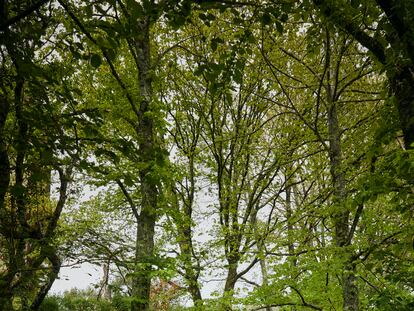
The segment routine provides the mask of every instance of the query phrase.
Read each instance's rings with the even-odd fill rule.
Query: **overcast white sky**
[[[100,268],[88,263],[84,263],[76,266],[68,267],[62,267],[60,271],[59,278],[54,282],[49,294],[60,294],[64,292],[73,288],[81,289],[85,289],[94,284],[97,284],[102,276],[102,272]]]

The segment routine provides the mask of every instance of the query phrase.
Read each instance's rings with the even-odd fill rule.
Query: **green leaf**
[[[261,20],[264,25],[269,25],[271,22],[271,18],[270,13],[269,15],[266,11],[261,17]]]
[[[216,51],[218,47],[219,44],[223,44],[224,42],[224,40],[220,38],[215,38],[211,40],[211,49],[214,51]]]
[[[282,34],[284,29],[282,23],[276,21],[275,24],[276,30],[281,34]]]
[[[97,68],[102,64],[102,60],[100,55],[96,54],[93,54],[90,59],[90,61],[91,65],[95,68]]]
[[[280,17],[281,22],[287,22],[288,18],[288,15],[284,13],[284,15],[283,13]]]

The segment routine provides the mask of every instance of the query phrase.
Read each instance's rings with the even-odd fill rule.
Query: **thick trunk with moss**
[[[138,136],[139,150],[143,168],[140,171],[139,176],[140,178],[141,208],[137,225],[136,247],[135,260],[135,268],[132,286],[133,301],[131,305],[131,311],[145,310],[149,310],[152,265],[154,254],[154,240],[155,226],[157,215],[158,190],[155,175],[153,171],[153,161],[156,157],[155,150],[155,133],[153,121],[150,115],[152,98],[152,87],[150,67],[150,22],[149,17],[144,17],[137,22],[137,35],[134,40],[137,58],[138,72],[138,81],[140,93],[138,122],[136,130]]]

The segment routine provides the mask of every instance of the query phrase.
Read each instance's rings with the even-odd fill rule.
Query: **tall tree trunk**
[[[5,223],[6,218],[5,199],[6,194],[8,190],[10,179],[10,170],[9,157],[6,144],[4,140],[4,128],[9,110],[9,106],[5,93],[4,95],[0,94],[0,233],[8,227]]]
[[[342,155],[341,148],[340,133],[336,103],[331,101],[328,110],[329,151],[330,161],[330,172],[332,177],[334,189],[333,193],[334,197],[333,203],[335,207],[335,211],[333,215],[335,230],[335,244],[340,248],[346,247],[349,243],[349,211],[343,205],[346,199],[345,178],[342,163]],[[343,311],[357,311],[359,308],[358,288],[356,283],[355,270],[355,266],[346,257],[343,266],[342,278],[343,300]],[[340,250],[340,257],[346,254]]]
[[[286,181],[286,212],[287,230],[288,248],[288,252],[290,256],[293,256],[295,252],[294,240],[292,234],[293,236],[293,229],[294,231],[292,217],[293,213],[292,208],[292,188],[291,181]],[[297,259],[293,259],[292,263],[294,267],[295,266],[297,265]],[[288,174],[285,174],[285,179],[289,178]]]
[[[137,22],[137,35],[135,39],[135,48],[137,53],[138,79],[140,94],[138,123],[136,131],[138,136],[139,150],[143,168],[141,169],[139,174],[141,186],[140,188],[141,196],[141,209],[137,225],[136,247],[135,260],[135,269],[132,287],[133,301],[131,305],[131,311],[149,310],[149,305],[151,281],[151,269],[154,253],[154,236],[157,213],[156,209],[158,198],[158,193],[157,184],[154,180],[153,164],[155,148],[155,138],[154,127],[152,118],[148,113],[151,109],[152,95],[152,87],[150,67],[151,66],[150,55],[150,21],[148,15]]]
[[[193,256],[194,250],[192,239],[193,232],[192,231],[192,208],[194,195],[194,187],[191,177],[190,182],[191,184],[190,189],[186,188],[180,194],[174,193],[176,200],[176,205],[179,210],[178,211],[179,216],[175,219],[178,235],[178,244],[180,249],[181,259],[183,263],[184,272],[184,276],[187,286],[189,292],[193,301],[194,305],[199,305],[202,301],[201,291],[198,283],[199,271],[199,263],[196,263],[196,268],[194,265],[194,260]],[[178,208],[180,204],[177,198],[179,196],[184,197],[187,193],[191,194],[182,202],[183,206],[182,210]]]
[[[8,113],[9,113],[9,105],[5,94],[0,94],[0,238],[7,237],[10,229],[8,214],[5,204],[6,200],[6,194],[8,191],[10,180],[10,170],[9,157],[6,144],[3,137],[4,128]],[[9,273],[0,277],[0,311],[7,310],[12,310],[11,305],[11,300],[12,294],[9,289],[9,285],[12,279],[12,275]],[[0,245],[1,249],[4,245]]]
[[[193,256],[192,231],[189,224],[184,224],[188,228],[182,229],[181,227],[182,235],[179,242],[180,251],[183,257],[184,265],[185,278],[189,292],[193,301],[194,305],[198,305],[202,302],[202,298],[200,288],[198,282],[198,271],[195,270],[193,263]]]
[[[178,219],[177,226],[180,235],[179,242],[180,252],[183,257],[184,265],[185,277],[189,291],[195,306],[201,305],[202,300],[201,291],[198,282],[198,278],[199,272],[195,270],[193,262],[193,253],[194,251],[192,239],[193,234],[192,229],[192,214],[194,202],[195,184],[194,155],[193,151],[188,157],[189,163],[189,183],[190,181],[189,189],[185,189],[184,191],[187,195],[187,199],[183,203],[183,215],[184,219]]]
[[[192,299],[195,306],[199,306],[202,302],[202,298],[201,293],[197,279],[197,278],[192,268],[187,269],[189,268],[186,267],[186,277],[188,285],[188,288]]]
[[[262,278],[262,285],[263,287],[267,287],[269,285],[268,274],[266,263],[265,259],[260,259],[260,266]],[[266,311],[272,311],[272,307],[271,307],[267,305],[265,308]]]
[[[111,300],[111,291],[109,287],[109,281],[110,265],[110,261],[109,259],[107,263],[106,261],[103,265],[103,275],[100,286],[100,289],[98,293],[97,299],[103,299],[109,301]]]
[[[325,84],[327,108],[327,118],[329,145],[328,150],[330,162],[330,174],[332,179],[333,189],[333,202],[334,210],[331,217],[334,223],[334,240],[338,250],[337,256],[342,262],[342,287],[343,311],[359,311],[359,293],[355,275],[355,266],[345,248],[350,244],[349,238],[349,223],[350,213],[344,204],[347,199],[345,173],[343,165],[341,145],[341,132],[338,118],[337,103],[338,96],[336,92],[340,67],[338,62],[334,67],[331,63],[331,48],[330,34],[328,29],[326,29],[326,34],[325,49],[326,47],[325,60],[326,84]]]
[[[54,252],[49,255],[49,259],[52,265],[52,266],[51,270],[47,276],[47,280],[45,284],[41,287],[36,296],[31,304],[30,309],[31,310],[38,310],[43,301],[48,293],[54,282],[58,276],[60,269],[61,265],[61,261],[57,254],[56,255],[56,250],[52,250]]]
[[[228,266],[227,275],[224,288],[224,292],[226,293],[230,293],[231,296],[233,294],[231,294],[234,290],[234,289],[237,279],[237,274],[238,260],[234,259],[235,260],[228,259]]]
[[[224,287],[224,296],[226,299],[224,304],[223,305],[223,310],[229,311],[233,310],[232,307],[232,303],[231,301],[234,295],[234,291],[235,285],[237,281],[237,271],[239,259],[235,256],[228,256],[227,259],[228,263],[227,274],[226,279]]]

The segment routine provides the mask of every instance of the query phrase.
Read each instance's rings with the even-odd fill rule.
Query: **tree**
[[[364,165],[369,165],[368,150],[353,141],[359,130],[364,134],[366,143],[373,142],[374,131],[369,115],[379,110],[371,102],[381,102],[380,92],[366,88],[370,85],[379,89],[376,76],[372,74],[372,68],[369,62],[358,57],[358,48],[350,38],[337,33],[332,33],[313,19],[311,24],[307,24],[301,33],[286,27],[286,38],[274,39],[270,35],[268,40],[263,43],[262,53],[274,81],[279,87],[287,103],[283,104],[282,99],[280,106],[289,109],[309,132],[306,137],[301,137],[304,149],[311,148],[313,141],[317,142],[319,151],[315,155],[329,157],[329,162],[321,157],[322,166],[317,174],[322,176],[330,171],[331,181],[325,179],[321,183],[328,192],[325,199],[313,215],[319,217],[328,214],[332,220],[335,234],[331,235],[338,249],[333,248],[333,253],[339,260],[336,269],[344,271],[343,287],[344,307],[358,306],[357,282],[350,271],[355,270],[354,260],[359,256],[347,258],[342,252],[352,253],[351,241],[357,229],[364,203],[358,205],[352,204],[352,192],[360,192],[349,181],[364,175]],[[323,226],[318,233],[318,225],[311,225],[319,222],[326,226],[326,221],[309,219],[311,231],[316,230],[315,237],[310,237],[312,246],[321,245],[316,249],[329,249],[329,243],[320,242],[320,233],[323,240],[330,240],[329,225],[327,234]],[[306,159],[305,167],[312,170],[317,169],[312,165],[314,154]],[[301,282],[294,286],[296,292],[307,283],[301,278]],[[359,108],[351,103],[364,103],[364,108]],[[294,263],[301,267],[302,260],[294,259]],[[307,214],[310,210],[300,209],[298,213]],[[362,82],[366,90],[358,90]],[[297,198],[298,192],[294,190],[292,195]],[[325,260],[332,260],[324,254]],[[351,285],[346,278],[352,279]],[[370,123],[371,132],[367,131]],[[326,271],[327,279],[330,272]],[[353,220],[348,220],[352,214]],[[352,269],[346,266],[352,264]],[[293,245],[289,241],[290,249]],[[353,111],[357,113],[352,117]],[[341,114],[347,115],[346,119]],[[312,178],[317,178],[314,173]]]
[[[158,198],[160,194],[160,179],[156,164],[165,157],[165,153],[162,149],[158,128],[154,123],[160,112],[157,103],[157,97],[153,90],[153,85],[155,65],[152,61],[151,48],[152,44],[151,37],[152,29],[162,13],[164,3],[158,3],[154,1],[132,2],[107,2],[108,9],[104,9],[102,2],[85,6],[85,15],[75,14],[71,4],[63,0],[59,2],[73,21],[76,27],[80,32],[79,36],[87,38],[100,53],[92,55],[91,62],[95,67],[100,67],[102,55],[109,67],[112,75],[129,106],[132,116],[129,120],[133,130],[133,135],[137,148],[137,155],[132,155],[138,168],[138,184],[140,196],[139,211],[136,203],[130,200],[130,196],[124,184],[125,180],[118,179],[117,181],[129,202],[137,221],[137,231],[135,253],[135,260],[136,264],[132,289],[134,300],[132,304],[132,310],[146,310],[149,306],[149,299],[152,264],[154,260],[154,233],[156,220],[158,216]],[[122,45],[127,57],[131,59],[137,76],[127,81],[123,78],[115,64],[114,55],[117,46]],[[121,42],[116,42],[111,36],[115,34],[120,35]],[[92,16],[96,10],[98,19]],[[97,23],[101,28],[96,29]]]
[[[313,2],[327,19],[345,32],[351,35],[364,47],[369,51],[373,58],[381,64],[386,72],[389,82],[390,95],[395,98],[395,103],[399,116],[400,126],[402,130],[406,149],[411,149],[414,141],[414,122],[413,87],[414,83],[412,74],[414,61],[413,46],[413,17],[414,5],[409,1],[384,1],[380,0],[366,3],[355,1],[350,5],[345,5],[324,1],[317,0]]]
[[[60,52],[55,44],[45,44],[46,40],[59,41],[59,11],[50,6],[41,9],[30,2],[7,4],[3,2],[0,8],[3,23],[0,35],[1,66],[2,74],[0,82],[0,156],[1,160],[0,195],[0,244],[1,248],[0,267],[0,310],[12,310],[12,302],[19,303],[22,309],[37,309],[58,275],[61,263],[56,236],[59,219],[68,196],[68,185],[70,181],[72,168],[78,151],[73,135],[73,116],[83,115],[71,106],[71,94],[66,88],[66,75],[70,73],[70,68],[55,55]],[[52,195],[58,198],[52,200]]]

